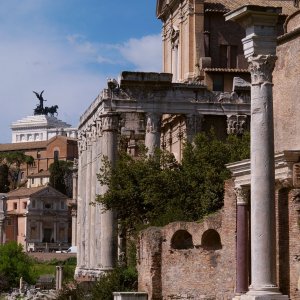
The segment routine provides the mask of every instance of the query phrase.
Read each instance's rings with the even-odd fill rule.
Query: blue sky
[[[28,115],[32,115],[38,101],[32,91],[40,92],[45,89],[44,95],[47,106],[58,104],[59,108],[58,118],[76,127],[80,116],[105,85],[107,78],[116,77],[124,70],[141,71],[161,71],[161,21],[156,19],[155,10],[157,0],[0,0],[0,130],[0,143],[6,143],[11,141],[11,123]]]

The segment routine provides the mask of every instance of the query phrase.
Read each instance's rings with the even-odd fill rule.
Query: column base
[[[100,268],[96,269],[90,268],[76,267],[74,276],[75,280],[80,282],[85,281],[95,281],[102,276],[113,270],[113,268]]]
[[[259,293],[257,294],[245,294],[240,296],[240,300],[287,300],[290,298],[286,295],[278,294],[271,294],[273,293],[267,294],[268,293],[262,294],[263,293],[259,294]]]

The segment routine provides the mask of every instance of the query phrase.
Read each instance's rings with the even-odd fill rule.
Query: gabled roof
[[[233,10],[245,5],[256,5],[265,6],[282,7],[282,14],[289,15],[293,13],[298,9],[294,7],[292,0],[218,0],[204,0],[205,8],[211,11],[215,10],[218,11],[223,11],[225,12]],[[156,10],[156,14],[159,19],[166,11],[167,7],[175,3],[176,1],[181,2],[177,0],[157,0]]]
[[[67,198],[69,198],[68,197],[50,186],[40,186],[38,187],[27,188],[25,187],[19,188],[8,193],[7,194],[8,201],[9,200],[16,198],[36,197],[47,198],[45,197]]]

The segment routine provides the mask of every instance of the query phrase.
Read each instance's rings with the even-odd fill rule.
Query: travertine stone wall
[[[139,290],[148,292],[149,299],[203,299],[200,297],[212,297],[212,299],[229,299],[234,295],[235,279],[235,232],[236,228],[235,217],[236,212],[235,196],[231,180],[225,183],[226,191],[224,202],[224,208],[218,212],[204,219],[201,223],[191,222],[178,222],[172,223],[162,228],[150,228],[141,233],[138,254]],[[180,230],[186,231],[192,236],[193,246],[187,249],[175,249],[171,246],[172,242],[172,237]],[[215,230],[220,236],[221,242],[221,246],[216,249],[206,247],[203,241],[204,233],[210,230]]]

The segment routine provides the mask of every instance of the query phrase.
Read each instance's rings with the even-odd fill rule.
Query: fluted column
[[[95,211],[96,209],[94,203],[95,203],[96,195],[96,190],[97,174],[100,170],[97,170],[97,158],[96,127],[96,123],[94,122],[92,126],[92,141],[91,152],[92,150],[91,159],[91,185],[90,206],[89,204],[90,210],[90,232],[89,236],[90,244],[90,268],[94,269],[96,267],[95,256],[95,215],[96,215]]]
[[[160,129],[161,119],[161,114],[151,112],[146,114],[146,128],[145,141],[145,145],[148,150],[148,155],[153,155],[156,148],[160,148],[160,133],[161,133]]]
[[[77,212],[77,265],[75,273],[76,278],[81,276],[82,268],[84,268],[85,244],[86,243],[85,238],[85,232],[84,227],[86,218],[85,217],[85,195],[86,187],[85,189],[86,173],[86,153],[87,145],[85,132],[80,132],[79,136],[78,147],[79,152],[78,167],[78,185]]]
[[[236,294],[242,294],[248,292],[249,280],[249,233],[249,186],[238,186],[235,190],[236,194],[237,206],[237,228],[236,251]]]
[[[100,252],[101,244],[101,231],[102,233],[101,223],[102,211],[100,202],[96,202],[95,205],[95,221],[94,236],[95,242],[94,257],[95,269],[100,268],[101,266],[101,250]],[[96,143],[96,166],[97,174],[102,166],[103,151],[102,147],[103,143],[102,120],[99,116],[96,121],[97,134]],[[100,183],[97,179],[95,186],[95,193],[99,196],[102,192]]]
[[[192,142],[194,137],[197,133],[201,131],[202,127],[202,124],[204,119],[203,115],[189,114],[187,115],[186,116],[186,137],[187,141],[191,143]]]
[[[101,243],[100,247],[101,251],[101,267],[104,269],[109,269],[114,267],[115,265],[117,254],[117,221],[115,215],[113,211],[104,211],[101,216]],[[118,129],[118,122],[119,118],[118,114],[114,113],[108,113],[102,116],[102,131],[103,137],[102,152],[105,157],[114,165],[117,155],[117,149],[118,145],[117,141]],[[102,195],[108,190],[108,186],[102,186]]]
[[[72,203],[71,210],[72,224],[71,222],[72,229],[71,238],[72,238],[71,242],[72,246],[77,246],[77,208],[78,188],[78,160],[76,159],[74,159],[73,165],[72,184]]]

